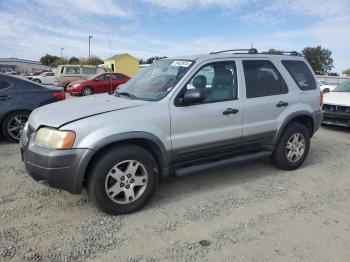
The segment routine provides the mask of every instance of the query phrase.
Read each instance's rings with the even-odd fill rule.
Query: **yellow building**
[[[125,54],[121,54],[115,55],[105,60],[104,63],[105,66],[111,68],[113,72],[122,73],[131,77],[133,76],[139,72],[139,60],[136,58],[127,53],[123,53]]]

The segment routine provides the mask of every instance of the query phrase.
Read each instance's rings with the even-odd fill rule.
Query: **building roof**
[[[24,63],[30,64],[43,65],[40,62],[36,61],[28,60],[24,59],[12,58],[0,58],[0,62],[7,62],[7,63],[11,62],[15,62]]]
[[[138,59],[131,55],[127,53],[121,53],[123,54],[118,54],[108,58],[109,59],[105,59],[105,61],[112,60],[118,60],[125,56],[128,56],[136,60],[138,60]]]

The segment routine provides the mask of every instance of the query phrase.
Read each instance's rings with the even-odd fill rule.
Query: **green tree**
[[[334,67],[333,65],[333,61],[332,56],[331,58],[332,53],[329,49],[325,49],[320,46],[316,46],[318,47],[308,47],[304,48],[302,52],[305,57],[306,58],[316,74],[322,74],[320,75],[326,74]]]
[[[350,75],[350,68],[343,70],[343,72],[342,73],[346,75]]]
[[[279,50],[272,48],[270,48],[267,52],[267,53],[272,54],[281,54],[283,53]]]
[[[57,56],[46,54],[46,55],[41,57],[40,60],[40,62],[44,65],[48,66],[52,66],[55,62],[56,60],[61,59]]]
[[[72,58],[71,56],[68,62],[70,64],[79,64],[80,61],[77,57],[73,56]]]
[[[100,58],[97,56],[91,56],[89,61],[89,58],[84,58],[86,57],[79,58],[80,64],[85,65],[96,65],[96,66],[104,63],[104,61]]]

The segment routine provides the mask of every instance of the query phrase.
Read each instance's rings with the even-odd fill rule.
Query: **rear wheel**
[[[23,128],[29,117],[29,112],[27,111],[18,111],[12,113],[5,117],[1,127],[2,128],[2,132],[5,138],[10,141],[14,142],[18,142],[20,138],[20,135],[23,129]]]
[[[299,123],[290,123],[286,128],[284,132],[280,138],[278,143],[272,155],[272,159],[275,165],[280,168],[286,170],[292,170],[296,169],[302,165],[306,158],[308,154],[310,146],[310,135],[308,129],[303,125]]]
[[[95,161],[88,179],[88,185],[87,187],[89,196],[97,207],[102,211],[114,215],[127,213],[136,211],[145,205],[150,199],[154,195],[158,181],[158,170],[157,165],[152,155],[147,151],[141,147],[134,145],[123,145],[107,150]]]
[[[90,87],[84,87],[82,91],[82,95],[85,96],[92,95],[93,93],[93,89]]]

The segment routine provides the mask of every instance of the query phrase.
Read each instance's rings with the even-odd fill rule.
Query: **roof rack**
[[[211,52],[210,54],[216,54],[228,52],[247,52],[249,54],[258,54],[258,50],[254,48],[250,48],[252,49],[232,49],[219,51],[215,52]]]
[[[215,52],[211,52],[210,54],[217,54],[229,52],[233,52],[233,54],[246,54],[244,53],[251,54],[259,54],[258,51],[257,49],[253,48],[249,49],[232,49],[219,51]],[[302,56],[302,54],[296,51],[276,51],[274,52],[261,52],[260,54],[281,55],[300,56]]]
[[[298,56],[302,56],[302,54],[296,51],[277,51],[273,52],[263,52],[260,54],[264,54],[279,55],[285,55]]]

